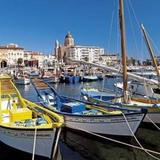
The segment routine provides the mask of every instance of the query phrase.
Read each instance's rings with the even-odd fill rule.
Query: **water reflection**
[[[65,130],[64,140],[66,144],[72,148],[76,151],[80,153],[88,159],[97,160],[147,160],[154,160],[154,159],[143,151],[129,147],[119,144],[107,140],[99,139],[99,138],[84,134],[75,132],[70,130]],[[158,152],[160,152],[160,135],[159,131],[152,131],[148,129],[140,128],[138,132],[137,137],[143,145],[145,147],[149,149],[154,150]],[[133,139],[129,142],[134,145],[136,144],[134,140]]]
[[[19,151],[13,148],[9,147],[6,145],[2,143],[0,143],[0,160],[9,160],[13,159],[18,160],[30,160],[32,159],[32,155],[30,154],[25,153],[21,151]],[[46,158],[41,157],[37,157],[36,155],[35,160],[46,160]]]

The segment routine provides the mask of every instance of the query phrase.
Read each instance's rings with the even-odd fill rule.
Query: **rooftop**
[[[76,45],[71,47],[72,48],[91,48],[100,49],[104,49],[96,46],[92,46],[82,45]]]
[[[5,46],[0,46],[0,49],[19,49],[23,50],[25,48],[19,47],[17,44],[11,43]]]

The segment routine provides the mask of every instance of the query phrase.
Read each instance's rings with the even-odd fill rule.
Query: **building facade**
[[[18,59],[21,58],[23,59],[24,57],[24,48],[20,47],[16,44],[11,44],[4,46],[0,46],[0,60],[1,68],[17,64]]]
[[[66,49],[66,53],[68,57],[76,60],[81,60],[91,62],[99,62],[100,58],[100,56],[104,54],[104,49],[102,48],[97,47],[93,46],[85,46],[75,45],[77,46],[73,46]]]
[[[27,51],[23,49],[25,48],[20,47],[16,44],[12,44],[14,43],[4,46],[0,46],[0,68],[8,67],[8,66],[10,67],[18,65],[18,60],[21,59],[22,63],[22,65],[26,66],[35,67],[42,67],[50,64],[54,61],[55,57],[52,55],[46,55],[40,52],[34,51]]]
[[[24,65],[26,66],[35,67],[39,67],[41,68],[45,66],[52,65],[53,61],[55,60],[55,56],[51,55],[46,55],[40,52],[32,51],[25,51],[24,56]]]
[[[118,54],[103,54],[105,55],[101,55],[100,58],[100,63],[107,65],[114,65],[118,64],[119,60],[119,58]]]
[[[100,56],[104,54],[104,49],[99,47],[93,46],[87,46],[79,45],[75,45],[75,42],[73,36],[72,37],[71,33],[67,33],[66,37],[65,35],[64,45],[59,44],[58,40],[57,42],[56,40],[55,50],[55,54],[58,60],[66,61],[64,60],[67,58],[71,58],[77,60],[82,60],[90,62],[99,62],[99,60]]]

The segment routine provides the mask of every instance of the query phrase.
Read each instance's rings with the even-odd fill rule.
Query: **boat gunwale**
[[[50,106],[46,106],[45,104],[41,103],[43,106],[53,112],[63,115],[65,115],[77,117],[110,117],[117,116],[115,117],[122,116],[122,114],[112,114],[98,115],[85,115],[75,114],[64,112],[62,112],[55,110],[50,109],[54,107]],[[145,114],[143,115],[147,114],[142,112],[142,111],[135,111],[137,112],[127,113],[123,114],[126,116],[140,114]]]
[[[13,130],[17,130],[21,131],[25,130],[29,131],[33,130],[34,132],[35,128],[37,130],[42,130],[40,131],[45,130],[52,130],[56,128],[58,127],[49,126],[51,127],[47,127],[45,128],[44,126],[40,126],[42,127],[40,128],[36,126],[30,127],[26,127],[16,126],[18,127],[12,126],[8,126],[0,124],[0,128],[3,128]]]
[[[108,103],[108,105],[114,105],[123,106],[124,105],[124,109],[126,109],[134,107],[140,110],[140,109],[144,108],[142,109],[148,109],[146,110],[151,109],[156,109],[159,111],[154,112],[150,112],[150,111],[147,113],[159,113],[160,111],[160,107],[146,106],[148,105],[141,107],[143,106],[139,106],[135,104],[131,105],[129,104],[122,104],[117,102],[117,103],[108,102],[97,98],[89,97],[90,98],[93,100],[96,100],[100,102],[101,103]],[[102,105],[105,107],[107,107],[107,104],[99,104]],[[155,105],[154,103],[153,105]],[[126,107],[128,108],[125,108]]]

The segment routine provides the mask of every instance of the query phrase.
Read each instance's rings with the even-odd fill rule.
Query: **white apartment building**
[[[99,62],[99,60],[100,56],[104,54],[104,49],[102,48],[97,47],[93,46],[86,46],[76,45],[74,46],[68,47],[66,50],[66,55],[70,58],[77,60],[82,60],[90,62]]]
[[[65,37],[64,44],[65,45],[61,45],[58,41],[56,41],[55,46],[55,52],[56,58],[60,61],[66,62],[65,61],[65,59],[70,58],[77,60],[84,60],[90,62],[99,62],[99,60],[100,56],[104,54],[104,49],[99,47],[93,46],[77,45],[75,45],[75,41],[73,37],[69,31]]]
[[[118,63],[119,57],[118,59],[118,54],[103,54],[105,55],[101,55],[100,58],[100,63],[102,64],[104,64],[107,65],[105,64],[110,65],[114,65]]]

